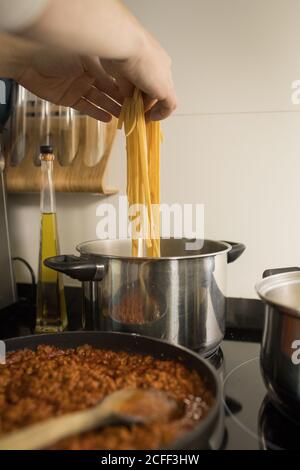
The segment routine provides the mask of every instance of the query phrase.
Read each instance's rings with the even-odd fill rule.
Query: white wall
[[[300,200],[300,108],[291,103],[291,82],[300,78],[300,1],[294,0],[127,0],[127,4],[166,47],[173,59],[175,79],[180,104],[175,116],[164,123],[165,138],[162,161],[162,196],[164,202],[204,203],[206,210],[206,237],[243,241],[248,247],[244,257],[229,268],[228,295],[254,297],[254,285],[265,268],[289,265],[300,265],[300,249],[298,243],[300,232],[299,204]],[[58,200],[61,245],[64,252],[73,252],[76,243],[95,237],[96,218],[95,211],[100,197],[89,195],[59,195]],[[39,226],[38,197],[14,195],[9,197],[11,229],[14,255],[23,256],[36,266],[38,248]],[[118,137],[107,177],[113,186],[117,185],[125,192],[124,145],[123,138]],[[25,280],[26,273],[18,270],[18,280]]]

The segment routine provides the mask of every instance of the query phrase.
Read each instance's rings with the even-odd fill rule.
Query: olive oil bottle
[[[61,274],[46,267],[44,264],[45,259],[59,255],[59,246],[57,226],[55,193],[53,182],[53,163],[55,158],[53,154],[53,150],[51,146],[42,146],[40,155],[42,176],[41,185],[41,219],[40,240],[39,263],[37,294],[37,306],[36,333],[53,333],[63,331],[67,326],[67,315],[63,279]]]

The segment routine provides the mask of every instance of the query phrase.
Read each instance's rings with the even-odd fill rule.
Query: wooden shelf
[[[72,129],[62,129],[62,122],[58,116],[51,118],[51,129],[48,129],[48,138],[53,145],[56,158],[54,165],[54,179],[56,192],[84,192],[108,195],[118,193],[116,188],[107,188],[105,184],[105,175],[117,128],[117,120],[113,119],[111,123],[105,124],[88,117],[76,114],[74,118]],[[40,144],[50,143],[45,139],[41,139],[41,122],[31,115],[26,109],[26,120],[23,114],[13,118],[11,124],[10,138],[8,138],[4,150],[6,161],[5,177],[8,193],[33,192],[40,192],[41,173],[38,158]],[[17,154],[19,163],[15,163]]]

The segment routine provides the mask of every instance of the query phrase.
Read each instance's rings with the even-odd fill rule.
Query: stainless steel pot
[[[256,286],[257,292],[266,305],[265,310],[265,323],[261,351],[261,367],[264,379],[273,403],[283,412],[296,421],[300,421],[300,272],[300,268],[288,268],[290,269],[270,270],[264,273],[265,279]]]
[[[81,257],[63,256],[48,259],[45,263],[48,267],[64,273],[83,282],[84,300],[84,329],[136,333],[167,340],[207,354],[213,353],[223,339],[225,330],[225,321],[227,264],[236,260],[245,249],[245,245],[205,240],[202,248],[197,251],[188,251],[186,247],[188,240],[182,239],[161,240],[161,258],[135,258],[131,256],[131,244],[130,240],[112,241],[108,240],[83,243],[77,247]]]

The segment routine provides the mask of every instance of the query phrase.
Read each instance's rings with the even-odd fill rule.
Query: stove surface
[[[225,397],[224,402],[226,418],[225,423],[227,434],[227,442],[225,448],[229,450],[238,449],[242,449],[247,450],[260,448],[259,440],[258,417],[261,406],[266,395],[266,389],[263,383],[259,368],[259,344],[253,343],[225,341],[222,346],[223,353],[225,358],[223,367],[221,371],[221,379],[223,383]]]
[[[222,348],[225,360],[220,372],[224,388],[224,395],[226,437],[224,448],[228,450],[294,450],[299,448],[300,428],[279,412],[269,400],[260,370],[259,356],[260,348],[259,343],[224,341]]]
[[[277,411],[267,397],[267,392],[261,376],[259,363],[260,343],[262,332],[264,309],[260,301],[248,299],[227,299],[227,333],[219,351],[209,359],[219,372],[224,388],[225,434],[218,432],[215,437],[216,447],[228,450],[298,449],[300,438],[300,427],[291,422]],[[17,336],[31,334],[34,321],[34,305],[17,305],[0,315],[0,339]],[[72,308],[72,330],[77,330],[81,316],[80,309],[75,307],[81,305],[80,300],[81,293],[79,289],[75,289],[67,293],[67,302]]]

